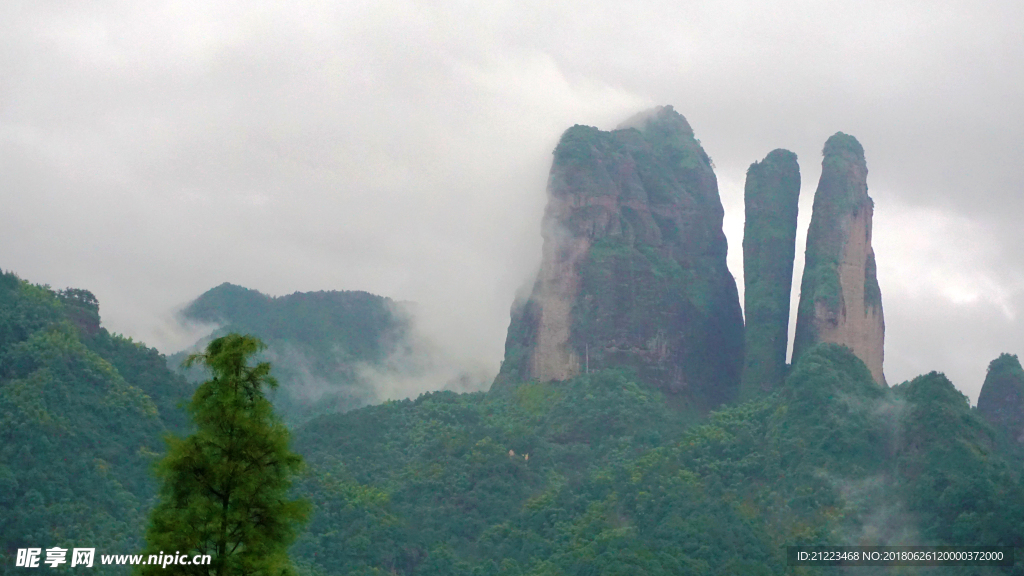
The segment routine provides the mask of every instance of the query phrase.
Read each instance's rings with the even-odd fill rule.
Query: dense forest
[[[845,347],[822,343],[802,356],[782,385],[754,401],[724,407],[705,416],[678,413],[665,402],[662,390],[644,383],[630,370],[602,370],[557,383],[524,382],[490,393],[437,392],[313,419],[292,429],[293,447],[307,462],[293,492],[313,505],[310,521],[291,549],[293,563],[305,574],[511,575],[586,574],[811,574],[829,569],[787,567],[784,546],[798,544],[972,544],[1024,546],[1024,491],[1014,439],[987,421],[943,375],[934,372],[889,388],[877,386],[864,364]],[[12,556],[19,547],[90,546],[111,554],[142,550],[146,519],[157,493],[151,466],[166,450],[162,435],[187,433],[190,426],[181,407],[194,389],[155,350],[101,328],[97,300],[85,290],[55,291],[4,273],[0,283],[0,573],[17,573]],[[1024,574],[1019,562],[1017,568],[894,568],[886,573]],[[990,377],[1018,390],[1024,372],[1009,354],[992,363]]]
[[[297,424],[319,414],[342,412],[381,401],[377,390],[360,373],[366,367],[382,367],[393,355],[412,360],[402,367],[416,370],[415,359],[424,362],[425,358],[415,358],[410,337],[410,316],[404,305],[383,297],[359,291],[321,291],[272,297],[251,289],[225,283],[205,292],[186,306],[179,314],[185,321],[216,326],[215,331],[188,350],[198,349],[214,338],[230,333],[256,334],[269,346],[262,356],[273,364],[276,376],[281,385],[273,396],[277,409],[288,422]],[[206,375],[200,370],[183,370],[180,365],[187,355],[187,351],[171,355],[168,360],[171,368],[198,384]]]
[[[1023,545],[1024,541],[1024,494],[1019,463],[996,452],[995,433],[944,376],[933,372],[889,389],[877,387],[863,363],[843,347],[825,343],[804,356],[781,388],[766,398],[721,410],[698,422],[685,422],[665,406],[661,393],[638,383],[629,372],[605,371],[558,384],[528,384],[507,396],[436,394],[318,419],[296,432],[296,445],[314,471],[302,485],[317,510],[307,532],[294,547],[295,555],[323,574],[769,574],[822,572],[786,567],[785,546],[800,544],[897,545],[928,544]],[[941,573],[999,573],[997,569],[940,568]]]
[[[0,274],[0,573],[14,573],[14,551],[24,547],[88,546],[118,554],[140,549],[147,515],[156,491],[150,468],[164,450],[163,434],[187,432],[187,418],[177,405],[191,393],[191,385],[167,369],[165,357],[156,350],[100,327],[98,301],[86,290],[53,291],[47,287],[33,285],[8,272]]]

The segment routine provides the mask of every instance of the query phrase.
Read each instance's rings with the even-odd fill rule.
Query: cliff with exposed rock
[[[778,148],[748,168],[745,189],[745,220],[743,244],[744,270],[745,356],[740,397],[749,399],[780,384],[785,377],[790,308],[800,185],[800,174],[796,154]]]
[[[863,148],[853,136],[839,132],[829,138],[824,147],[821,177],[815,195],[806,247],[804,269],[794,344],[793,363],[797,361],[801,354],[818,342],[831,342],[848,346],[868,367],[877,384],[885,385],[883,370],[884,322],[881,295],[876,275],[875,257],[871,242],[873,202],[868,195],[866,182],[867,170]]]
[[[739,383],[743,344],[742,319],[735,282],[726,265],[727,242],[722,230],[723,210],[711,162],[684,117],[667,105],[638,115],[611,132],[578,124],[565,132],[556,148],[548,185],[548,201],[542,225],[544,240],[541,269],[528,299],[514,306],[501,371],[495,383],[495,389],[532,379],[543,381],[564,380],[589,371],[622,366],[635,367],[641,379],[686,402],[706,408],[734,398]]]
[[[979,395],[977,406],[979,413],[1008,441],[1019,449],[1024,448],[1024,371],[1016,355],[1002,354],[991,362],[982,388]]]

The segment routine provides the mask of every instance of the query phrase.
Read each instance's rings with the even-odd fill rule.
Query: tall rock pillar
[[[548,185],[548,201],[542,226],[544,241],[541,270],[528,300],[514,307],[506,344],[506,354],[494,389],[529,380],[563,380],[588,371],[624,366],[635,368],[642,380],[659,387],[681,403],[706,409],[734,398],[738,388],[742,358],[742,319],[735,282],[726,265],[727,243],[722,227],[724,213],[711,163],[685,118],[667,106],[639,114],[610,133],[578,124],[565,132],[556,148]]]
[[[867,171],[863,148],[853,136],[838,132],[827,140],[823,152],[822,172],[814,199],[811,222],[808,233],[794,346],[793,363],[805,351],[818,342],[832,342],[847,346],[866,364],[877,383],[885,385],[883,370],[884,324],[881,295],[877,280],[875,258],[871,243],[873,202],[867,193],[866,177]]]
[[[1007,440],[1019,450],[1024,449],[1024,372],[1017,356],[1004,353],[990,363],[985,380],[978,399],[977,406],[979,413]]]
[[[741,388],[741,399],[749,399],[778,385],[785,376],[790,304],[796,239],[800,175],[796,155],[790,151],[777,149],[768,154],[763,161],[752,164],[748,169],[745,190],[745,220],[743,244],[744,271],[745,357]]]

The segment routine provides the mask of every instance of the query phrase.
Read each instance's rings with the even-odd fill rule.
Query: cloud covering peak
[[[1024,141],[1024,51],[1017,24],[1024,16],[1019,2],[860,2],[592,3],[585,11],[572,3],[354,2],[110,2],[6,2],[0,10],[0,199],[0,265],[34,281],[87,288],[98,294],[107,326],[169,350],[186,343],[168,320],[172,309],[225,280],[275,295],[318,290],[360,290],[420,303],[428,329],[446,349],[497,369],[514,290],[532,275],[540,258],[540,224],[550,154],[560,133],[575,123],[607,128],[654,103],[671,103],[689,120],[717,167],[731,245],[730,268],[739,277],[743,171],[768,151],[782,146],[799,154],[806,182],[815,182],[822,143],[837,130],[857,135],[869,158],[879,276],[888,311],[887,371],[895,382],[929,369],[945,370],[960,388],[976,399],[988,360],[1020,343],[1024,234],[1019,227]]]

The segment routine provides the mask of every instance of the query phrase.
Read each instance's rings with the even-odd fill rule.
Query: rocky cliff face
[[[723,211],[711,162],[684,117],[667,106],[638,115],[610,133],[578,124],[565,132],[556,148],[548,186],[548,203],[543,222],[544,245],[541,270],[528,300],[514,307],[501,371],[494,385],[498,388],[528,379],[563,380],[584,372],[623,365],[635,367],[643,380],[704,407],[733,398],[739,382],[742,352],[742,319],[734,280],[726,266],[726,240],[722,230]]]
[[[796,155],[790,151],[778,149],[768,154],[763,161],[752,164],[748,169],[745,190],[745,220],[743,246],[745,294],[745,357],[740,397],[750,398],[781,383],[785,376],[790,304],[797,223],[800,176]]]
[[[822,172],[814,200],[811,223],[808,233],[793,356],[794,364],[802,353],[818,342],[832,342],[848,346],[868,367],[877,383],[885,385],[883,369],[884,320],[871,237],[873,203],[867,192],[866,179],[867,171],[863,149],[855,138],[840,132],[829,138],[823,150]]]
[[[979,395],[977,407],[982,416],[1010,441],[1019,446],[1024,446],[1024,371],[1016,355],[1003,354],[990,363],[985,381]]]

